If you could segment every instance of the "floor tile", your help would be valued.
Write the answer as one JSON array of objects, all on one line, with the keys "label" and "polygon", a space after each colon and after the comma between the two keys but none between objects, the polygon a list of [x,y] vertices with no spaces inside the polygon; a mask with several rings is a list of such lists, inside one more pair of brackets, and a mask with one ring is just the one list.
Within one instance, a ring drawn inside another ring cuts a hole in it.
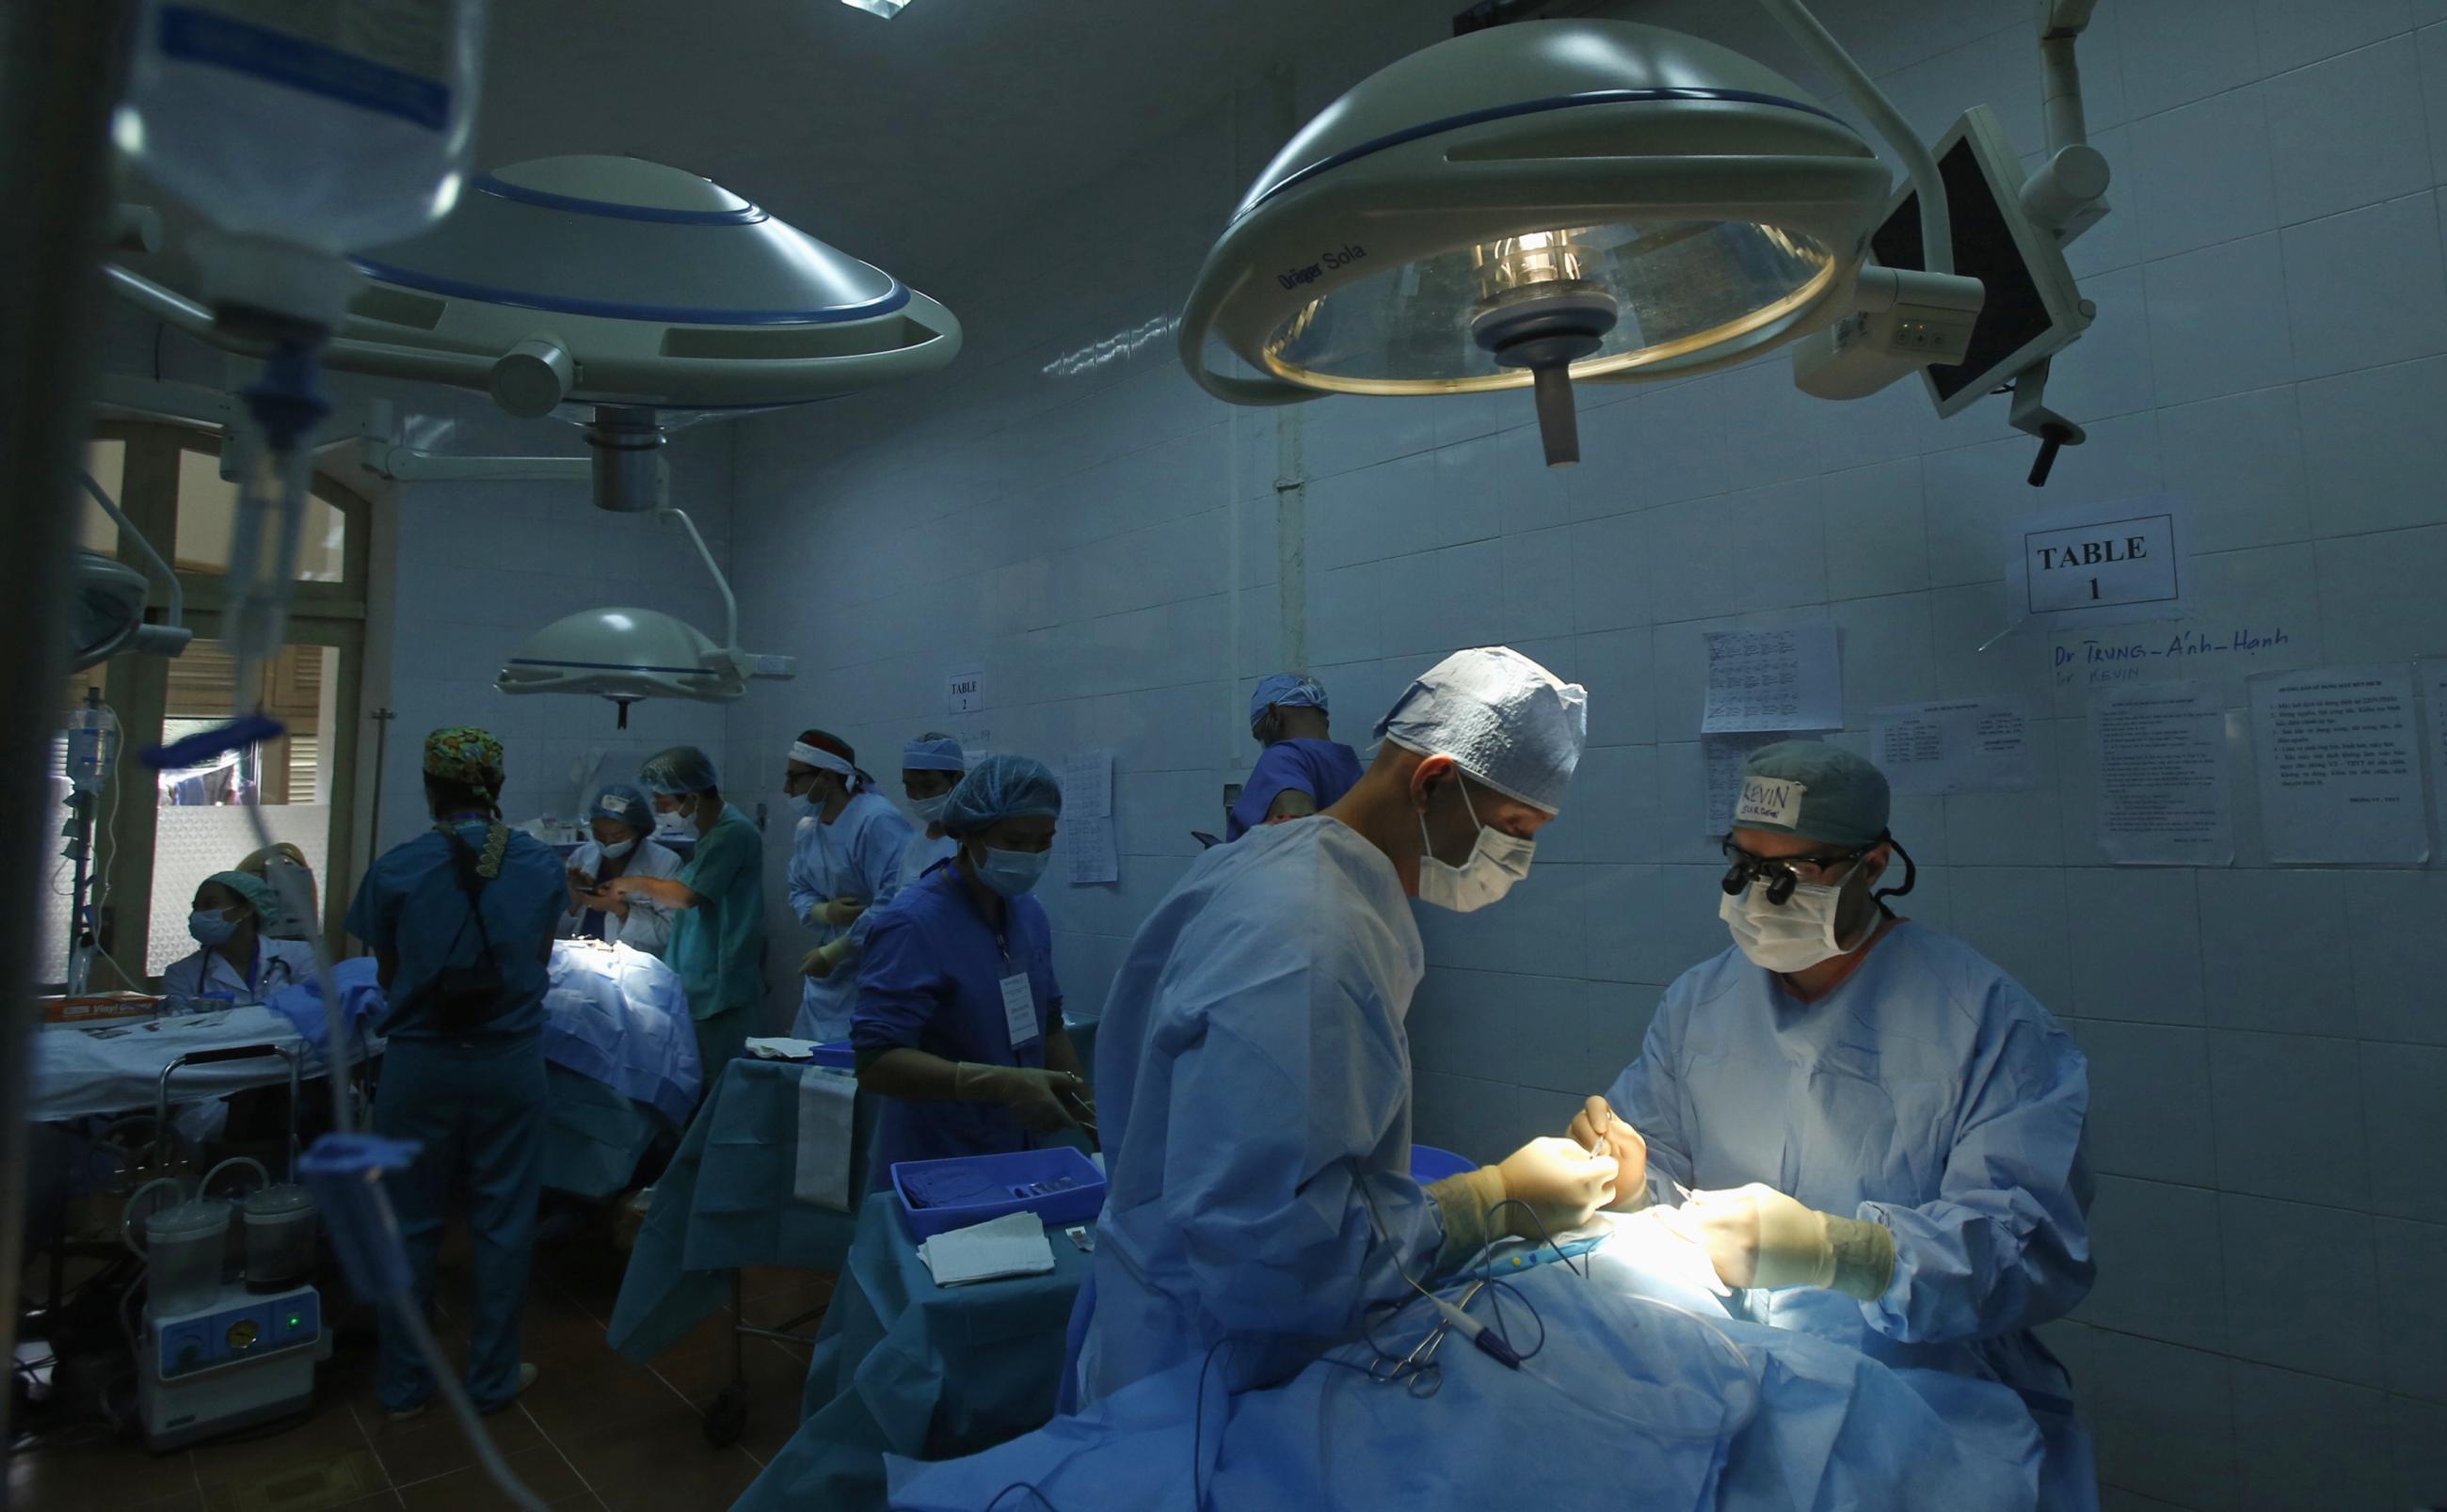
[{"label": "floor tile", "polygon": [[141,1504],[198,1492],[191,1457],[182,1450],[156,1456],[136,1442],[104,1446],[42,1448],[9,1457],[7,1504],[18,1512],[52,1512],[56,1509]]},{"label": "floor tile", "polygon": [[697,1422],[689,1418],[603,1430],[561,1445],[581,1476],[613,1512],[723,1507],[732,1503],[760,1472],[757,1463],[739,1447],[714,1448],[706,1444]]},{"label": "floor tile", "polygon": [[[472,1466],[402,1489],[402,1495],[408,1512],[514,1512],[516,1504],[480,1469]],[[529,1492],[547,1506],[595,1503],[592,1490],[558,1448],[548,1444],[540,1444],[503,1456],[505,1465]]]},{"label": "floor tile", "polygon": [[[464,1430],[446,1409],[438,1404],[421,1417],[397,1423],[377,1411],[370,1419],[359,1412],[370,1445],[393,1484],[404,1487],[454,1473],[477,1464],[477,1456]],[[515,1407],[483,1420],[498,1449],[508,1455],[544,1445],[544,1435],[532,1418]]]}]

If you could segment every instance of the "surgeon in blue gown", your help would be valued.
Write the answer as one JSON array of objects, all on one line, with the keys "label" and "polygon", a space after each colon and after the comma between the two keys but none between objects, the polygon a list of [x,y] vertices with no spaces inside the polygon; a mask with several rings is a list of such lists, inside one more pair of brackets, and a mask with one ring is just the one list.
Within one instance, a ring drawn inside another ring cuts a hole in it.
[{"label": "surgeon in blue gown", "polygon": [[1047,913],[1032,892],[1046,867],[1062,803],[1059,783],[1043,765],[1017,755],[999,754],[984,759],[953,788],[936,822],[958,848],[879,912],[864,940],[851,1035],[862,1087],[883,1097],[873,1143],[873,1184],[882,1190],[893,1162],[1024,1150],[1051,1133],[1093,1125],[1094,1112],[1075,1049],[1062,1023]]},{"label": "surgeon in blue gown", "polygon": [[1252,828],[1316,813],[1330,806],[1357,784],[1363,772],[1356,753],[1348,746],[1332,740],[1326,690],[1315,678],[1279,672],[1261,680],[1251,699],[1249,728],[1263,750],[1227,815],[1226,841],[1236,841]]},{"label": "surgeon in blue gown", "polygon": [[1099,1031],[1096,1088],[1110,1185],[1090,1282],[1072,1324],[1085,1323],[1069,1400],[1096,1401],[1160,1371],[1210,1359],[1230,1389],[1281,1380],[1363,1326],[1369,1308],[1470,1258],[1495,1234],[1576,1224],[1611,1195],[1616,1163],[1557,1138],[1535,1141],[1503,1162],[1422,1188],[1411,1176],[1412,1078],[1403,1021],[1425,963],[1411,899],[1463,912],[1492,904],[1528,871],[1536,835],[1559,810],[1585,736],[1585,694],[1517,652],[1497,648],[1461,652],[1420,676],[1377,728],[1384,746],[1361,783],[1316,819],[1265,827],[1205,853],[1140,929],[1111,989]]},{"label": "surgeon in blue gown", "polygon": [[797,820],[787,877],[791,912],[815,934],[817,943],[801,958],[802,995],[792,1032],[795,1037],[826,1044],[846,1039],[858,991],[858,974],[852,963],[864,935],[853,931],[863,915],[886,902],[898,888],[900,862],[914,834],[908,819],[875,788],[846,743],[824,730],[808,729],[792,744],[786,768],[785,790]]},{"label": "surgeon in blue gown", "polygon": [[1895,856],[1887,779],[1866,759],[1824,743],[1786,742],[1758,750],[1745,765],[1726,850],[1730,863],[1720,910],[1735,944],[1668,988],[1637,1060],[1572,1122],[1571,1137],[1621,1162],[1618,1207],[1676,1202],[1678,1186],[1696,1187],[1675,1222],[1701,1243],[1754,1320],[1811,1332],[1908,1371],[1944,1411],[1946,1378],[2002,1383],[2018,1391],[2042,1432],[2041,1507],[2088,1509],[2097,1504],[2088,1440],[2072,1414],[2070,1379],[2031,1330],[2074,1309],[2095,1278],[2085,1220],[2092,1186],[2081,1144],[2088,1097],[2085,1058],[2054,1018],[2007,974],[1960,940],[1896,916],[1883,901],[1910,888],[1882,888]]},{"label": "surgeon in blue gown", "polygon": [[[521,1319],[528,1287],[548,1086],[541,1040],[551,945],[565,898],[565,870],[552,849],[502,824],[497,804],[503,779],[503,747],[485,730],[456,726],[429,735],[422,763],[433,827],[382,856],[369,869],[348,916],[348,930],[371,949],[388,1003],[380,1028],[389,1040],[371,1119],[375,1132],[421,1146],[412,1166],[385,1177],[421,1307],[429,1306],[442,1231],[453,1202],[464,1206],[472,1242],[474,1279],[465,1388],[479,1411],[502,1410],[534,1379],[535,1367],[521,1362]],[[425,1412],[437,1385],[407,1331],[387,1310],[382,1320],[375,1393],[393,1417]]]}]

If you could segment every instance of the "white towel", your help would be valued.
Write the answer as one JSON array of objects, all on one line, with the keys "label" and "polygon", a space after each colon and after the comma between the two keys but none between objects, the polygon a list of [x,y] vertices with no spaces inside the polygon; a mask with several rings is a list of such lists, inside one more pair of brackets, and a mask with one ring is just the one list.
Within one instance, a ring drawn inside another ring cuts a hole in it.
[{"label": "white towel", "polygon": [[784,1037],[749,1037],[745,1043],[746,1053],[751,1058],[778,1061],[806,1061],[812,1055],[816,1042]]},{"label": "white towel", "polygon": [[850,1073],[811,1064],[803,1068],[798,1087],[798,1138],[792,1195],[799,1200],[839,1212],[848,1213],[853,1123],[857,1082]]},{"label": "white towel", "polygon": [[1055,1262],[1041,1221],[1033,1214],[1022,1210],[976,1225],[934,1235],[920,1245],[919,1254],[939,1286],[947,1287],[970,1282],[1053,1272]]}]

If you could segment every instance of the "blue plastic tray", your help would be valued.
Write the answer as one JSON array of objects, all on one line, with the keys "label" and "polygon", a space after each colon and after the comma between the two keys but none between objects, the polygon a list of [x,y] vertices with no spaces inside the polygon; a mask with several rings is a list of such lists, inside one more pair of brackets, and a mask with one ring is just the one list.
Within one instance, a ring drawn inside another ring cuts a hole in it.
[{"label": "blue plastic tray", "polygon": [[[1094,1219],[1103,1205],[1107,1182],[1102,1173],[1081,1153],[1065,1145],[1046,1149],[892,1164],[891,1177],[912,1236],[920,1240],[941,1232],[983,1222],[1014,1212],[1030,1211],[1048,1224],[1079,1223]],[[1065,1180],[1071,1184],[1040,1193],[1030,1192],[1031,1185],[1053,1187]]]},{"label": "blue plastic tray", "polygon": [[1474,1163],[1454,1153],[1436,1147],[1414,1143],[1411,1160],[1411,1172],[1414,1181],[1422,1186],[1473,1168]]},{"label": "blue plastic tray", "polygon": [[817,1067],[855,1070],[855,1054],[850,1041],[844,1041],[815,1044],[808,1060]]}]

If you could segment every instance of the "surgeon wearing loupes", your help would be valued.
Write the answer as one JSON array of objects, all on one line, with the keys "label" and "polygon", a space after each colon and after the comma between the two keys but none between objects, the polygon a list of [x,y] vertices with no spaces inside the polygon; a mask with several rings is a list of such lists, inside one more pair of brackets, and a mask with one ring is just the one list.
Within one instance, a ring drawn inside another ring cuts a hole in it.
[{"label": "surgeon wearing loupes", "polygon": [[[1912,863],[1889,831],[1889,784],[1867,759],[1825,743],[1785,741],[1753,754],[1739,783],[1719,910],[1734,943],[1668,987],[1637,1060],[1572,1122],[1573,1139],[1618,1161],[1617,1209],[1667,1205],[1666,1224],[1704,1247],[1738,1310],[1755,1321],[1810,1332],[1940,1384],[1951,1375],[2016,1389],[2040,1429],[2039,1506],[2090,1509],[2097,1500],[2087,1436],[2073,1417],[2069,1376],[2031,1331],[2077,1306],[2095,1279],[2085,1218],[2093,1187],[2082,1146],[2088,1094],[2085,1058],[2056,1020],[2019,983],[1962,941],[1897,915],[1885,900],[1910,891]],[[1944,1413],[1944,1389],[1921,1386]],[[1901,860],[1904,884],[1885,885]]]},{"label": "surgeon wearing loupes", "polygon": [[1062,993],[1053,969],[1050,921],[1033,892],[1049,862],[1062,801],[1058,780],[1042,764],[1018,755],[998,754],[983,759],[963,777],[935,821],[958,848],[879,912],[863,946],[851,1035],[861,1087],[884,1097],[874,1140],[874,1181],[884,1182],[893,1162],[1027,1150],[1073,1126],[1093,1129],[1094,1110],[1077,1053],[1061,1021]]}]

